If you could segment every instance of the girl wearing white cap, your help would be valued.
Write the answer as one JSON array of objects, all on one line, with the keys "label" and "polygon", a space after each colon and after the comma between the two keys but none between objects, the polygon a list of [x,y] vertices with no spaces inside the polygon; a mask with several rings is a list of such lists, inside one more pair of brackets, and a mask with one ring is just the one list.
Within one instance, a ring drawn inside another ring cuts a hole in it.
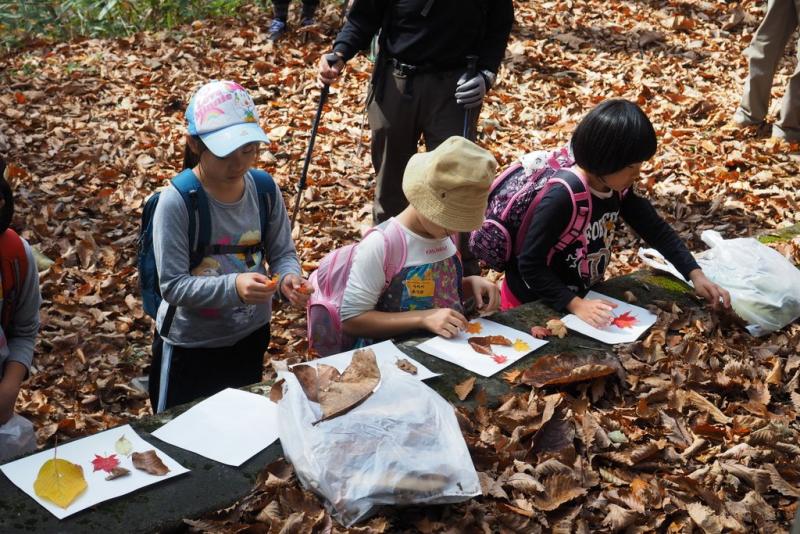
[{"label": "girl wearing white cap", "polygon": [[158,308],[150,378],[150,396],[154,412],[215,393],[227,387],[237,387],[261,381],[263,358],[270,338],[269,327],[272,297],[278,294],[296,306],[305,307],[309,286],[300,276],[301,270],[291,236],[290,225],[280,192],[268,174],[251,168],[256,161],[260,143],[269,141],[258,123],[258,113],[251,98],[240,84],[228,81],[213,81],[200,88],[193,96],[187,110],[187,149],[184,160],[184,169],[160,195],[153,217],[153,247],[162,301]]}]

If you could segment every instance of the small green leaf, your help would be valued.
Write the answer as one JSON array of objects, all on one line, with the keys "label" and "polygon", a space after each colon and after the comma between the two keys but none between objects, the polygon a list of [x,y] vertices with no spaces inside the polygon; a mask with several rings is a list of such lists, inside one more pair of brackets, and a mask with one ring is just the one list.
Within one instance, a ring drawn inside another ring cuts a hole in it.
[{"label": "small green leaf", "polygon": [[625,434],[618,430],[614,430],[608,434],[608,438],[614,443],[626,443],[629,441]]}]

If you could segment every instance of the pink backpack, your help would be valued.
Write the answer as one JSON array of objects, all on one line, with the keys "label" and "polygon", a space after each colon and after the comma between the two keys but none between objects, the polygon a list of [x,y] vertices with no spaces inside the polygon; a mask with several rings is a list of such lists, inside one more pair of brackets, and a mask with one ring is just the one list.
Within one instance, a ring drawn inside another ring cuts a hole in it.
[{"label": "pink backpack", "polygon": [[[562,233],[557,244],[549,251],[547,259],[548,265],[554,253],[564,249],[579,239],[584,245],[578,249],[579,260],[585,259],[587,242],[585,231],[591,219],[591,195],[584,177],[574,173],[565,174],[564,170],[574,166],[574,159],[568,147],[553,151],[541,151],[528,154],[507,169],[494,180],[490,190],[485,220],[481,227],[470,235],[470,247],[475,256],[494,270],[504,271],[512,255],[520,254],[535,209],[548,190],[557,184],[561,184],[569,191],[572,203],[572,214],[570,222]],[[580,261],[582,275],[588,275],[587,261]],[[577,181],[571,176],[577,176]]]},{"label": "pink backpack", "polygon": [[[351,349],[357,341],[343,333],[340,311],[344,293],[358,243],[336,249],[323,258],[318,268],[309,279],[315,291],[310,297],[307,314],[309,349],[314,351],[320,356],[327,356]],[[373,232],[379,232],[383,235],[385,249],[383,269],[386,282],[383,291],[387,289],[393,277],[399,273],[405,264],[407,254],[406,237],[400,225],[392,220],[388,224],[373,228],[363,237]]]}]

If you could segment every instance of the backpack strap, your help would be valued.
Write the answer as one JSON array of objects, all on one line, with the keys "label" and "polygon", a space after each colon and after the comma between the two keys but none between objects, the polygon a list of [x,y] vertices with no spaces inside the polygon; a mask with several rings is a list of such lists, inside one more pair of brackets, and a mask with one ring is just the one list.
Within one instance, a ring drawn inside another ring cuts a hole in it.
[{"label": "backpack strap", "polygon": [[275,207],[277,192],[277,187],[271,175],[264,171],[256,169],[250,169],[248,172],[255,184],[258,198],[260,225],[263,251],[266,257],[267,249],[267,238],[269,221],[272,213]]},{"label": "backpack strap", "polygon": [[188,218],[188,231],[190,251],[190,257],[189,266],[190,270],[199,265],[210,242],[211,230],[210,210],[207,196],[199,180],[191,169],[186,169],[172,179],[172,184],[181,195],[187,208]]},{"label": "backpack strap", "polygon": [[[211,230],[210,212],[207,196],[199,180],[191,169],[186,169],[172,179],[171,183],[180,194],[183,199],[187,209],[188,218],[189,266],[190,270],[198,266],[203,259],[204,253],[210,242]],[[162,338],[167,337],[173,321],[177,306],[169,303],[159,334]]]},{"label": "backpack strap", "polygon": [[550,183],[563,185],[570,194],[572,210],[570,221],[560,236],[558,242],[549,252],[547,258],[548,265],[556,251],[562,251],[577,240],[582,244],[577,251],[577,255],[582,275],[588,275],[588,266],[584,260],[587,252],[588,242],[585,233],[587,227],[591,220],[592,209],[591,194],[588,184],[583,174],[565,170],[561,170],[550,179]]},{"label": "backpack strap", "polygon": [[389,286],[393,277],[400,272],[405,264],[407,257],[407,245],[404,231],[399,223],[392,219],[383,232],[385,247],[384,261],[385,289]]},{"label": "backpack strap", "polygon": [[12,326],[14,313],[19,296],[19,292],[29,268],[28,259],[21,237],[12,229],[6,229],[0,236],[0,269],[2,276],[2,311],[0,317],[0,323],[7,337]]}]

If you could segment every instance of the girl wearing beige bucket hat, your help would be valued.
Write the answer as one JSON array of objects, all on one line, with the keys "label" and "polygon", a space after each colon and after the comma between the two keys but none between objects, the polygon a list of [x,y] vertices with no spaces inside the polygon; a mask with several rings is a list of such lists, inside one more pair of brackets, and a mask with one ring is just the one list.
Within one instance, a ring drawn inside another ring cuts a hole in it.
[{"label": "girl wearing beige bucket hat", "polygon": [[[494,311],[499,305],[499,288],[480,276],[463,277],[460,259],[452,236],[458,232],[467,232],[477,229],[483,221],[489,189],[498,165],[491,154],[468,140],[456,136],[448,139],[433,151],[414,155],[410,160],[404,173],[403,190],[410,204],[402,213],[381,225],[384,232],[371,232],[357,247],[343,297],[340,313],[344,333],[364,341],[387,338],[417,330],[424,330],[449,338],[466,327],[463,302],[472,296],[481,312]],[[391,224],[401,231],[406,247],[405,260],[397,273],[387,282],[383,269],[386,246],[385,237]]]}]

